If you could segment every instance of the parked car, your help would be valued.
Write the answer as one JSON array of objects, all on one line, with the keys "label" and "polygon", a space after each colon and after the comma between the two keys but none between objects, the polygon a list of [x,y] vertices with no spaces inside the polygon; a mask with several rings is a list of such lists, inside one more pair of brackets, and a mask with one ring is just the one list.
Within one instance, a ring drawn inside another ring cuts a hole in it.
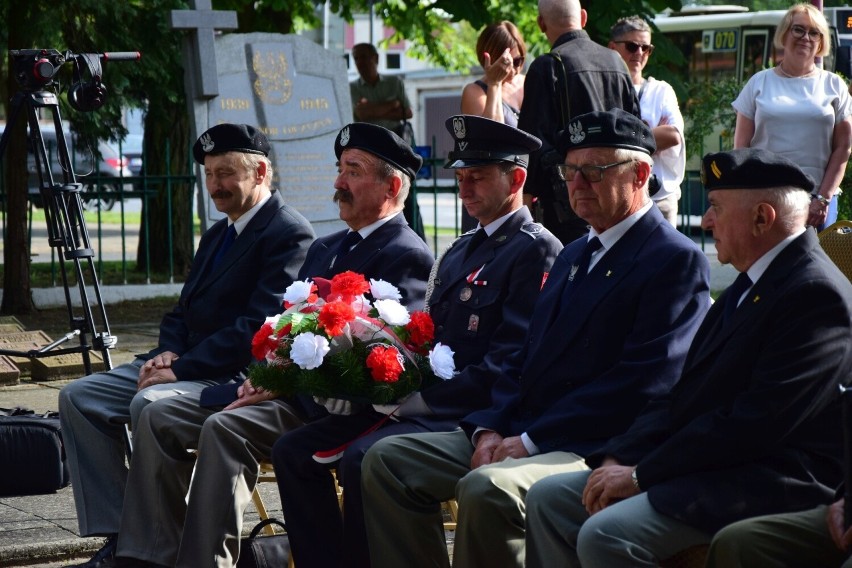
[{"label": "parked car", "polygon": [[140,134],[128,134],[123,141],[119,145],[122,155],[128,159],[128,167],[133,176],[140,176],[142,172],[143,160],[143,144],[144,136]]},{"label": "parked car", "polygon": [[[93,149],[66,132],[64,137],[68,143],[72,169],[78,182],[83,184],[83,192],[93,194],[81,196],[83,209],[109,211],[115,206],[117,193],[122,186],[121,178],[133,175],[128,167],[128,160],[118,152],[114,144],[103,140],[98,141],[97,151],[100,157],[97,157]],[[59,160],[56,133],[52,125],[42,127],[41,132],[47,150],[51,173],[55,183],[63,180],[63,167]],[[29,175],[28,192],[32,203],[38,207],[43,206],[38,173],[33,149],[28,147],[28,169]],[[123,185],[124,191],[132,191],[132,185],[128,183]],[[0,137],[5,127],[0,124]],[[101,195],[93,195],[99,189]]]}]

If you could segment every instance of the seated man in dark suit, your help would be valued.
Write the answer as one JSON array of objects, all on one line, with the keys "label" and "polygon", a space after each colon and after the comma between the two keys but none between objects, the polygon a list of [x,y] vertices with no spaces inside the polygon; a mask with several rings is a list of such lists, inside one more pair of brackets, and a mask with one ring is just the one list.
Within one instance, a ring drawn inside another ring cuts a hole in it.
[{"label": "seated man in dark suit", "polygon": [[505,361],[494,381],[491,404],[465,417],[460,431],[397,436],[378,441],[368,452],[363,462],[362,485],[371,558],[375,567],[448,566],[439,503],[457,496],[459,509],[453,566],[524,566],[524,495],[534,480],[555,473],[586,468],[581,457],[598,449],[612,436],[622,433],[649,399],[667,392],[679,375],[688,345],[709,305],[707,259],[694,243],[671,227],[652,204],[647,189],[655,143],[648,127],[633,115],[620,110],[583,114],[573,121],[559,144],[567,160],[560,167],[573,207],[592,227],[591,233],[565,247],[556,260],[534,308],[523,347]]},{"label": "seated man in dark suit", "polygon": [[[134,432],[134,451],[131,465],[118,543],[118,556],[165,565],[193,568],[202,565],[234,566],[238,557],[243,514],[257,481],[259,460],[268,458],[273,444],[281,434],[304,424],[309,410],[293,399],[276,398],[272,393],[254,388],[247,382],[231,385],[224,399],[216,399],[225,388],[213,387],[207,391],[156,402],[145,409]],[[367,124],[352,124],[341,129],[334,146],[339,162],[334,198],[349,229],[315,240],[298,275],[300,280],[317,276],[327,277],[349,270],[359,272],[370,278],[386,280],[399,288],[404,304],[422,308],[427,280],[434,258],[427,246],[409,227],[401,215],[403,202],[422,160],[400,138],[384,128]],[[250,340],[228,346],[233,351],[250,353]],[[267,316],[281,311],[280,304],[269,310]],[[186,450],[198,448],[197,458]],[[220,405],[233,401],[222,412]]]},{"label": "seated man in dark suit", "polygon": [[651,402],[627,431],[588,456],[586,461],[595,471],[550,477],[534,485],[526,497],[528,567],[554,567],[554,557],[564,566],[652,566],[686,548],[709,543],[713,533],[729,523],[752,516],[800,510],[831,501],[842,476],[839,386],[852,376],[852,286],[820,248],[814,231],[805,227],[813,181],[791,162],[766,150],[742,149],[704,156],[702,170],[710,204],[701,226],[713,233],[720,262],[732,264],[741,274],[709,311],[690,348],[680,380],[670,393]]},{"label": "seated man in dark suit", "polygon": [[[331,415],[286,434],[273,447],[273,459],[294,558],[301,568],[370,567],[361,497],[361,462],[367,449],[377,440],[394,434],[453,430],[467,413],[490,405],[491,384],[505,357],[520,349],[536,298],[553,262],[562,247],[558,239],[533,220],[522,199],[528,153],[540,147],[539,139],[504,124],[476,116],[453,116],[445,122],[456,143],[446,167],[456,170],[460,199],[481,227],[458,238],[440,259],[438,269],[434,270],[427,305],[436,325],[435,340],[454,349],[457,375],[410,397],[401,405],[387,407],[383,412],[393,411],[392,421],[370,406],[347,415]],[[316,451],[337,448],[351,441],[335,468],[344,489],[344,512],[341,516],[329,465],[312,459]],[[359,437],[379,424],[379,428]]]},{"label": "seated man in dark suit", "polygon": [[252,358],[247,350],[232,349],[234,345],[247,344],[270,311],[280,305],[280,297],[296,276],[315,233],[308,222],[299,212],[285,204],[279,192],[271,189],[272,165],[268,157],[270,146],[265,134],[250,125],[221,124],[208,129],[195,144],[194,157],[207,171],[206,187],[216,208],[227,216],[204,233],[176,307],[161,321],[158,347],[127,364],[79,379],[65,386],[59,394],[60,416],[81,536],[110,536],[102,550],[83,566],[97,567],[113,559],[127,474],[124,436],[126,422],[131,421],[135,429],[142,408],[152,400],[183,393],[200,392],[204,387],[240,378]]}]

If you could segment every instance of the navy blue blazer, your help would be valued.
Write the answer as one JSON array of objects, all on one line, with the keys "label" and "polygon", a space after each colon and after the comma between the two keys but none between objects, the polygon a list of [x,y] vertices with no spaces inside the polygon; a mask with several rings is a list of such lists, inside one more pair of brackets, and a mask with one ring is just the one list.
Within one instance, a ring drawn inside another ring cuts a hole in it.
[{"label": "navy blue blazer", "polygon": [[477,426],[491,429],[506,437],[527,433],[541,452],[568,451],[584,456],[598,449],[610,438],[624,432],[649,399],[667,392],[679,377],[690,341],[709,306],[709,263],[700,249],[663,219],[657,208],[651,208],[594,266],[557,313],[570,272],[586,243],[585,237],[571,243],[559,254],[535,307],[524,349],[507,360],[492,392],[493,404],[487,409],[472,413],[461,424],[470,436]]},{"label": "navy blue blazer", "polygon": [[726,294],[721,295],[701,326],[690,349],[681,380],[669,395],[655,401],[644,411],[627,433],[612,440],[598,455],[589,457],[593,467],[610,454],[622,463],[637,465],[637,479],[656,510],[711,533],[730,523],[748,517],[808,509],[834,500],[835,489],[842,479],[842,431],[838,385],[850,383],[852,371],[852,285],[823,252],[813,231],[809,229],[781,252],[743,300],[726,328],[720,322]]},{"label": "navy blue blazer", "polygon": [[423,310],[426,285],[435,256],[422,239],[409,226],[401,213],[379,227],[332,267],[338,247],[348,230],[344,230],[317,239],[311,246],[304,264],[299,272],[299,280],[315,277],[331,278],[335,274],[350,271],[361,273],[367,278],[384,280],[398,288],[402,296],[401,303],[411,310]]},{"label": "navy blue blazer", "polygon": [[[421,391],[423,398],[436,418],[449,419],[452,428],[457,427],[459,420],[471,412],[490,406],[493,381],[498,375],[504,359],[520,349],[523,343],[536,300],[553,263],[562,246],[560,241],[540,225],[533,222],[529,209],[523,206],[465,260],[466,250],[473,231],[459,237],[441,259],[429,300],[430,312],[436,328],[435,339],[451,347],[455,351],[454,361],[459,373],[453,378]],[[471,284],[467,280],[482,267]]]},{"label": "navy blue blazer", "polygon": [[299,212],[285,204],[279,192],[273,191],[271,198],[257,212],[215,268],[209,268],[227,226],[227,218],[216,222],[202,237],[177,305],[161,321],[158,347],[140,357],[148,359],[164,351],[172,351],[180,356],[171,366],[178,380],[219,379],[223,381],[241,378],[251,359],[251,339],[268,315],[280,311],[282,294],[296,276],[314,236],[311,225]]}]

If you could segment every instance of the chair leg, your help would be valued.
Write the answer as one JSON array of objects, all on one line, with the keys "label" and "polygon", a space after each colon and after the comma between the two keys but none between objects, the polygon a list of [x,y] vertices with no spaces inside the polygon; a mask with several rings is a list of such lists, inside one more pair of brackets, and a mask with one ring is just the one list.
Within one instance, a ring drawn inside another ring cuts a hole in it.
[{"label": "chair leg", "polygon": [[458,511],[458,507],[457,503],[455,499],[452,499],[443,503],[442,502],[442,507],[448,514],[451,520],[444,523],[444,530],[456,530],[457,525]]}]

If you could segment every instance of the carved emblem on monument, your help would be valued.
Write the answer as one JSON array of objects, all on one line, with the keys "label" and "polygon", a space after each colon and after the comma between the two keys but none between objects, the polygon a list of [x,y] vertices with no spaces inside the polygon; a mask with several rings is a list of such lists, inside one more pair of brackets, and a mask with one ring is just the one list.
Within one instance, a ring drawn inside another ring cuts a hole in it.
[{"label": "carved emblem on monument", "polygon": [[285,104],[290,98],[292,94],[292,81],[287,77],[288,63],[285,54],[272,52],[262,53],[257,52],[253,55],[252,66],[257,77],[254,83],[255,94],[266,104]]}]

